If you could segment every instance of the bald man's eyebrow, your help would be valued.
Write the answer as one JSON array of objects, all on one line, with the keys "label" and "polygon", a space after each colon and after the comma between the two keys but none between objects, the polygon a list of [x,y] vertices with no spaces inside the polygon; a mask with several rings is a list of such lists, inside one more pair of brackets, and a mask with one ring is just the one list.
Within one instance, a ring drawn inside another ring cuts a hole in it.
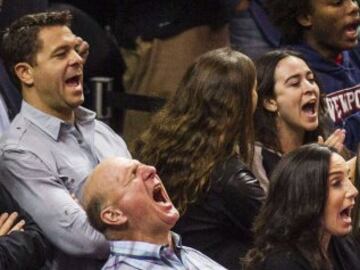
[{"label": "bald man's eyebrow", "polygon": [[125,180],[126,178],[126,181],[125,186],[129,185],[131,182],[136,176],[136,172],[139,166],[139,164],[135,163],[129,167],[126,173]]}]

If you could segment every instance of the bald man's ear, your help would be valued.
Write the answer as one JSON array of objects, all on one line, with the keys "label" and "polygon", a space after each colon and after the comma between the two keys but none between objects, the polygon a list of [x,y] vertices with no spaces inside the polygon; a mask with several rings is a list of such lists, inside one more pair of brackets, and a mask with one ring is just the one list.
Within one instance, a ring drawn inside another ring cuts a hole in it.
[{"label": "bald man's ear", "polygon": [[101,220],[105,223],[109,225],[122,225],[126,223],[128,219],[125,215],[119,208],[112,206],[108,206],[102,210],[100,214]]},{"label": "bald man's ear", "polygon": [[33,69],[31,65],[25,62],[21,62],[17,64],[14,66],[15,72],[21,82],[29,86],[33,85],[34,81],[33,76]]},{"label": "bald man's ear", "polygon": [[276,112],[278,110],[277,103],[274,99],[264,99],[263,104],[264,108],[269,111],[272,112]]}]

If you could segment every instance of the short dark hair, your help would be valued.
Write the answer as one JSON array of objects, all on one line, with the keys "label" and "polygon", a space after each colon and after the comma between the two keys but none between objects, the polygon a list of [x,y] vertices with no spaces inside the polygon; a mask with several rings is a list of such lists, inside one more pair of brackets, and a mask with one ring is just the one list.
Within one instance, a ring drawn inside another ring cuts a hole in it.
[{"label": "short dark hair", "polygon": [[94,195],[90,200],[85,207],[85,210],[87,214],[89,222],[96,230],[102,233],[104,233],[105,232],[107,228],[107,224],[104,223],[100,217],[101,212],[103,207],[103,198],[98,195]]},{"label": "short dark hair", "polygon": [[72,16],[69,11],[59,11],[55,12],[46,12],[26,15],[13,22],[5,31],[1,40],[1,56],[9,73],[11,79],[20,90],[21,84],[15,73],[14,66],[20,62],[26,62],[33,65],[36,64],[35,59],[36,54],[42,48],[42,44],[38,38],[38,35],[41,29],[48,26],[63,25],[70,26]]},{"label": "short dark hair", "polygon": [[255,235],[255,247],[247,255],[245,261],[248,266],[246,269],[257,269],[257,266],[272,252],[277,249],[296,250],[304,256],[313,268],[310,269],[328,269],[329,263],[328,259],[321,247],[322,232],[321,228],[321,224],[324,213],[328,195],[328,182],[331,156],[337,151],[326,146],[313,143],[302,146],[294,151],[284,156],[277,166],[272,175],[270,183],[269,194],[258,215],[255,221],[254,229]]},{"label": "short dark hair", "polygon": [[297,18],[302,15],[308,15],[312,10],[311,0],[268,0],[264,3],[269,13],[270,18],[274,25],[278,27],[281,31],[285,42],[288,43],[295,43],[301,41],[303,38],[304,27],[298,22]]},{"label": "short dark hair", "polygon": [[[265,100],[275,98],[275,81],[274,77],[276,68],[281,60],[291,56],[301,59],[310,67],[306,59],[299,53],[295,51],[284,49],[278,49],[267,53],[258,59],[256,62],[258,85],[258,102],[254,117],[255,121],[255,132],[256,140],[260,142],[267,147],[281,153],[282,151],[279,140],[277,126],[276,124],[277,112],[268,111],[263,105]],[[316,142],[319,135],[325,136],[328,131],[327,122],[327,116],[325,110],[324,98],[320,95],[319,120],[319,125],[314,131],[306,131],[305,134],[303,143]],[[314,72],[314,78],[320,89],[321,87],[320,83],[318,80]]]}]

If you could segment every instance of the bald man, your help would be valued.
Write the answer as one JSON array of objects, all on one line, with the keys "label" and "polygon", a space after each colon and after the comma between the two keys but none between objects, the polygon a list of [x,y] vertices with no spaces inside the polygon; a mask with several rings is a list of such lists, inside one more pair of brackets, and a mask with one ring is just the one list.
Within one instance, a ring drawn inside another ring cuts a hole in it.
[{"label": "bald man", "polygon": [[179,218],[179,213],[172,203],[154,167],[144,165],[138,161],[118,157],[105,160],[98,165],[88,178],[83,190],[82,203],[88,215],[89,220],[92,226],[103,234],[110,242],[111,254],[103,269],[151,269],[155,270],[166,269],[225,269],[198,251],[181,245],[180,236],[170,231]]}]

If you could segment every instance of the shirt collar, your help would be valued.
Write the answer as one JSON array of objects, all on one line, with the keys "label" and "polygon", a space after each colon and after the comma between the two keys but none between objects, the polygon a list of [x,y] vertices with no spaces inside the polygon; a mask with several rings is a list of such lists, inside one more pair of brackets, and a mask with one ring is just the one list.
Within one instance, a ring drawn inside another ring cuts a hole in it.
[{"label": "shirt collar", "polygon": [[[166,252],[167,254],[169,251],[169,245],[160,245],[137,241],[110,241],[110,247],[111,253],[125,255],[136,256],[141,257],[152,257],[161,258],[162,253]],[[173,244],[174,244],[175,253],[182,249],[181,237],[177,233],[171,232]]]},{"label": "shirt collar", "polygon": [[[21,108],[21,114],[31,122],[54,139],[54,140],[58,140],[61,128],[64,125],[70,125],[62,120],[58,118],[43,112],[37,109],[28,103],[23,100]],[[80,108],[75,109],[75,122],[81,125],[94,120],[96,115],[95,113],[83,107],[78,107]]]}]

